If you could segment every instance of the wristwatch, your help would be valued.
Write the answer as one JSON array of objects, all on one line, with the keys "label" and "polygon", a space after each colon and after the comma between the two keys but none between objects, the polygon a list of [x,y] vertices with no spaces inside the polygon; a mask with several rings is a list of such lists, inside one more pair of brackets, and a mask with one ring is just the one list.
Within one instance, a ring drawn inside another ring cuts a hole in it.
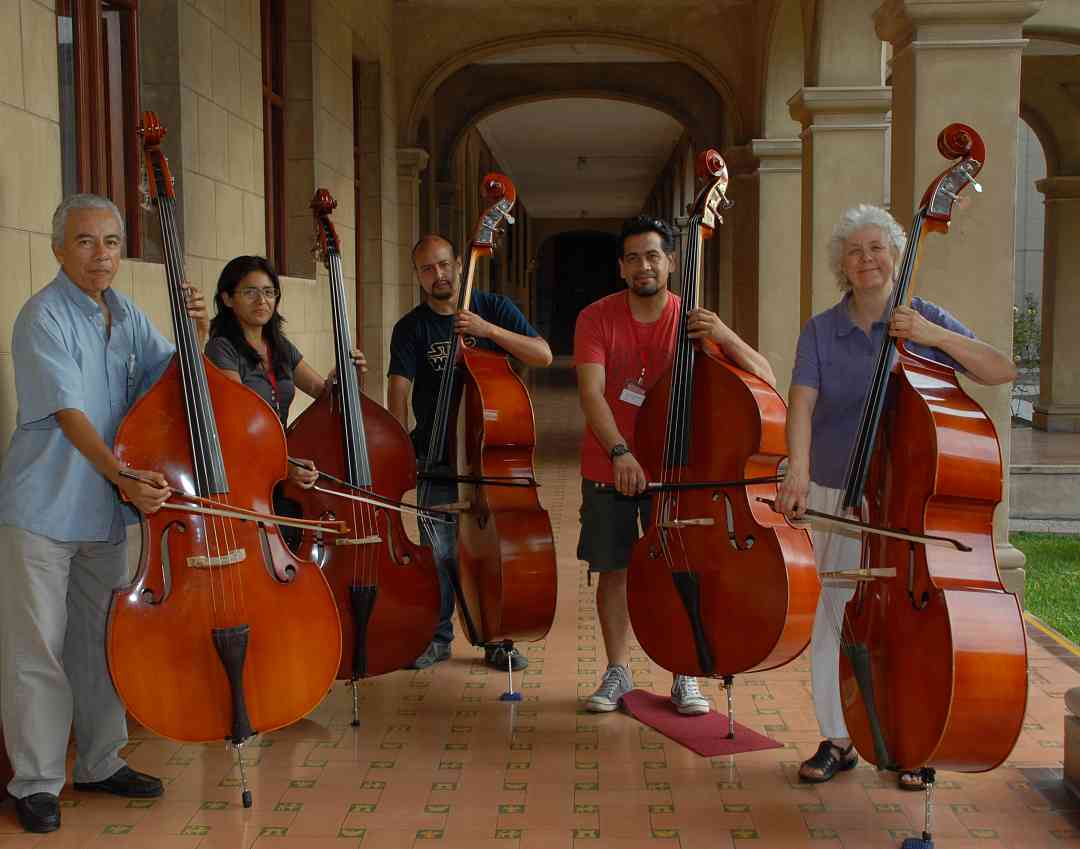
[{"label": "wristwatch", "polygon": [[617,443],[610,449],[609,456],[613,462],[618,457],[630,453],[630,450],[625,443]]}]

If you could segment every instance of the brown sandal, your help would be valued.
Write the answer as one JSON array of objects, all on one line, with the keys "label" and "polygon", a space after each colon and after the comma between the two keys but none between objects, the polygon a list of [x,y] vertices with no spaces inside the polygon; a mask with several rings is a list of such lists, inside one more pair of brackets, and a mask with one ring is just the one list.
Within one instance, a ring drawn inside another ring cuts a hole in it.
[{"label": "brown sandal", "polygon": [[[854,768],[858,762],[858,755],[853,752],[853,743],[848,745],[846,749],[841,749],[833,744],[829,740],[825,740],[820,743],[815,755],[803,762],[800,767],[799,776],[800,782],[813,783],[823,783],[832,779],[837,772],[847,771]],[[820,771],[820,775],[807,775],[802,772],[807,768]]]}]

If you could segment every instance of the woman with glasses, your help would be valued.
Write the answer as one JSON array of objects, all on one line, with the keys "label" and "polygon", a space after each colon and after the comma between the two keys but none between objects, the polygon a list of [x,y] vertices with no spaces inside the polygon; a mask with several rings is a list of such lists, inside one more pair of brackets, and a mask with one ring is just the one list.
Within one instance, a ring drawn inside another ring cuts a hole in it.
[{"label": "woman with glasses", "polygon": [[[329,380],[333,380],[333,370],[325,379],[307,363],[302,354],[281,331],[285,320],[279,311],[281,292],[279,277],[270,261],[261,256],[237,256],[224,267],[219,277],[215,299],[216,313],[210,324],[210,338],[205,350],[206,356],[228,376],[253,390],[274,408],[284,427],[297,389],[314,398],[320,396]],[[319,477],[313,462],[302,461],[306,466],[289,463],[288,478],[301,487],[312,488]],[[281,515],[299,515],[291,502],[275,489],[275,510]],[[365,358],[359,350],[352,350],[353,359],[365,370]],[[282,528],[283,535],[290,544],[292,529]]]}]

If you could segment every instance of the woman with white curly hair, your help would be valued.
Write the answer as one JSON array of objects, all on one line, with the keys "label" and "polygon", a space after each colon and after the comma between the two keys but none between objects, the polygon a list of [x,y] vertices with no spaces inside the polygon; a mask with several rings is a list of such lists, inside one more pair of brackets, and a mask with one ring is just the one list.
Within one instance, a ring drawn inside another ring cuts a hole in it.
[{"label": "woman with white curly hair", "polygon": [[[1008,356],[980,340],[946,310],[918,297],[889,313],[897,267],[907,239],[901,227],[885,209],[863,204],[845,211],[830,240],[830,261],[843,295],[838,304],[811,318],[800,333],[790,390],[787,429],[789,452],[788,469],[778,497],[778,508],[794,521],[803,517],[807,508],[835,513],[841,500],[848,458],[884,332],[907,341],[910,351],[950,366],[979,384],[996,385],[1013,381],[1016,371]],[[823,583],[811,640],[811,685],[816,716],[824,739],[813,756],[802,763],[799,772],[801,781],[820,783],[856,765],[857,760],[844,719],[839,692],[839,634],[845,603],[854,595],[852,586]],[[858,568],[861,552],[860,536],[836,532],[812,533],[818,569],[847,570]],[[899,787],[917,790],[923,787],[919,773],[900,772]]]}]

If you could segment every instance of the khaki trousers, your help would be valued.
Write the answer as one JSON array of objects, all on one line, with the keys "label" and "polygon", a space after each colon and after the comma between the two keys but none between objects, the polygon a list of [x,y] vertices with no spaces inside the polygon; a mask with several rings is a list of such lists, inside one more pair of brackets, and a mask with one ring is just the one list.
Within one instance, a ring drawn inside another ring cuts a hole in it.
[{"label": "khaki trousers", "polygon": [[66,780],[65,757],[72,723],[76,734],[75,782],[92,782],[106,779],[125,765],[118,752],[127,742],[126,714],[108,673],[106,653],[106,625],[112,590],[127,582],[127,545],[102,542],[59,542],[15,527],[1,526],[0,533],[0,701],[4,739],[15,774],[7,789],[16,799],[40,792],[58,795]]}]

